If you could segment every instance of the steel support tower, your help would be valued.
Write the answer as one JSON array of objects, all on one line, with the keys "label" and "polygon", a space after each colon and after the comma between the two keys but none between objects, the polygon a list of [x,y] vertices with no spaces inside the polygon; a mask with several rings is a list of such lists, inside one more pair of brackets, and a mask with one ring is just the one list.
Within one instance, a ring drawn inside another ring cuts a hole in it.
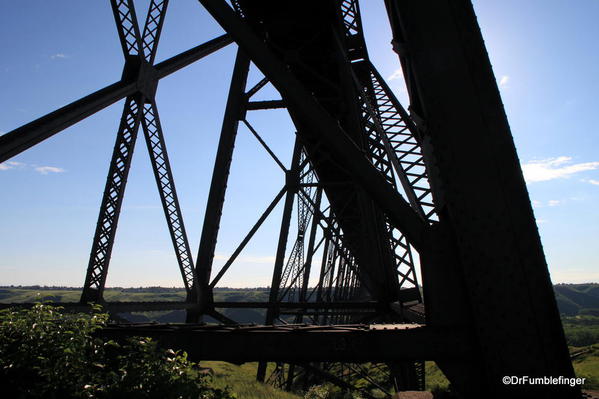
[{"label": "steel support tower", "polygon": [[[394,391],[424,389],[423,360],[435,360],[461,398],[580,398],[579,388],[566,386],[503,386],[502,376],[574,376],[532,210],[508,124],[472,6],[468,0],[441,0],[431,3],[402,0],[384,0],[393,34],[392,49],[398,54],[411,102],[407,112],[369,59],[357,0],[311,0],[291,3],[271,0],[199,0],[226,34],[159,63],[154,62],[169,0],[152,0],[143,26],[139,27],[133,0],[110,0],[125,61],[121,80],[0,137],[0,162],[10,158],[123,98],[125,102],[102,200],[80,303],[66,306],[80,309],[90,302],[101,302],[111,311],[187,309],[187,326],[115,325],[105,330],[106,335],[147,335],[188,352],[196,358],[260,362],[257,377],[289,389],[325,379],[347,389],[356,389],[351,378],[358,375],[390,396],[380,381],[369,380],[367,368],[383,369]],[[160,79],[234,42],[238,47],[211,181],[198,252],[194,262],[177,195],[155,97]],[[103,294],[132,156],[140,126],[143,133],[187,296],[185,303],[105,303]],[[286,176],[284,185],[220,270],[213,274],[213,261],[239,126],[250,132]],[[268,301],[261,302],[216,302],[212,291],[278,204],[283,207]],[[285,166],[250,121],[250,112],[286,109],[295,127],[291,164]],[[264,309],[264,326],[244,327],[222,311],[229,308]],[[254,100],[255,94],[271,84],[281,96],[271,100]],[[254,85],[248,85],[248,74],[253,64],[264,77]],[[223,324],[217,326],[197,324],[206,316]],[[274,371],[267,377],[267,361],[275,362]]]}]

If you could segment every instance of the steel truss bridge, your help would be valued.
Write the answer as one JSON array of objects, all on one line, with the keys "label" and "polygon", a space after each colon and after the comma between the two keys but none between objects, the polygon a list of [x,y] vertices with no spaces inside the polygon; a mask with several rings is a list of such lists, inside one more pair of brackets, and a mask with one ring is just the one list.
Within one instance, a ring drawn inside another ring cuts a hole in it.
[{"label": "steel truss bridge", "polygon": [[[125,100],[105,187],[80,303],[66,305],[68,309],[84,309],[90,301],[103,303],[109,311],[187,309],[186,325],[112,325],[102,332],[109,336],[141,335],[155,337],[164,345],[185,350],[196,359],[260,362],[257,378],[289,388],[311,378],[325,379],[349,389],[355,389],[346,377],[360,374],[368,378],[362,363],[385,370],[395,391],[424,389],[423,360],[434,360],[449,379],[455,391],[464,398],[580,398],[580,388],[565,386],[504,386],[502,376],[574,376],[533,214],[503,107],[473,9],[468,0],[441,0],[434,2],[384,0],[394,37],[389,38],[402,66],[410,100],[409,112],[402,106],[369,59],[357,0],[314,0],[291,3],[271,0],[199,0],[227,33],[157,64],[154,60],[169,0],[152,0],[143,26],[138,25],[133,0],[110,0],[125,61],[121,80],[0,137],[0,163],[120,100]],[[209,193],[199,249],[194,261],[183,220],[155,98],[159,80],[233,43],[238,46]],[[130,166],[140,126],[147,148],[187,296],[186,302],[136,303],[105,303],[103,293]],[[221,269],[213,272],[213,260],[239,123],[247,127],[285,174],[285,184]],[[214,302],[213,289],[279,202],[283,210],[268,302]],[[284,165],[247,118],[249,111],[287,109],[296,130],[291,165]],[[242,326],[218,310],[237,307],[266,309],[264,326]],[[252,98],[269,83],[281,96],[264,102]],[[252,62],[264,77],[254,86],[248,86],[248,72]],[[215,326],[197,323],[207,315],[223,324]],[[276,362],[275,372],[266,377],[266,361]],[[422,283],[417,279],[415,253],[419,255]],[[318,285],[309,288],[309,276],[318,276]]]}]

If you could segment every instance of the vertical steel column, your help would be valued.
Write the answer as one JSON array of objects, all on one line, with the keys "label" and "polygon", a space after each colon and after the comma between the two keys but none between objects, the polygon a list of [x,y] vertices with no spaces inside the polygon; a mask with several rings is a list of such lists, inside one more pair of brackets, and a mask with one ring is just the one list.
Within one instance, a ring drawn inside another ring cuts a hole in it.
[{"label": "vertical steel column", "polygon": [[109,264],[126,184],[141,118],[141,109],[144,100],[140,94],[127,97],[120,123],[109,169],[92,246],[86,277],[80,301],[83,303],[103,301],[103,293]]},{"label": "vertical steel column", "polygon": [[[330,240],[325,236],[324,240],[320,271],[319,280],[316,289],[316,301],[319,302],[323,301],[323,291],[325,282],[327,265],[328,265],[327,261],[328,255],[329,250]],[[322,324],[326,316],[317,314],[315,317],[315,324]],[[319,309],[315,309],[315,311],[319,312]]]},{"label": "vertical steel column", "polygon": [[279,291],[281,280],[281,275],[284,262],[292,213],[294,199],[298,189],[299,180],[298,169],[299,164],[301,147],[299,143],[299,139],[296,139],[291,168],[286,173],[286,187],[287,191],[282,218],[281,227],[279,237],[271,286],[269,297],[269,302],[271,306],[268,308],[265,323],[268,325],[273,323],[278,314],[276,304],[279,300]]},{"label": "vertical steel column", "polygon": [[[319,212],[322,195],[322,187],[317,187],[315,200],[313,205],[312,220],[309,236],[306,258],[303,267],[303,275],[302,284],[299,291],[297,299],[300,302],[306,302],[306,298],[307,294],[312,263],[316,238],[317,229],[319,221]],[[296,372],[295,364],[289,364],[285,385],[285,390],[290,391],[292,387]],[[299,324],[303,322],[304,314],[298,314],[295,318],[294,323]]]},{"label": "vertical steel column", "polygon": [[[273,323],[278,314],[277,302],[279,301],[279,289],[284,261],[293,206],[294,199],[299,187],[299,164],[301,152],[301,145],[298,138],[296,138],[290,169],[286,173],[286,188],[287,192],[283,212],[281,225],[274,268],[269,297],[269,306],[267,310],[265,324],[268,325]],[[260,362],[258,367],[257,378],[258,381],[264,381],[266,369],[266,362]]]},{"label": "vertical steel column", "polygon": [[[312,222],[311,226],[306,258],[305,260],[304,275],[301,288],[298,299],[301,302],[305,302],[308,289],[310,272],[314,253],[314,249],[319,218],[319,211],[322,195],[322,188],[318,186],[314,206],[314,211],[312,215]],[[300,318],[299,322],[301,322]]]},{"label": "vertical steel column", "polygon": [[221,130],[221,134],[210,187],[196,264],[196,271],[198,278],[200,293],[197,299],[200,303],[200,313],[194,313],[188,312],[188,322],[197,320],[201,312],[212,300],[212,291],[209,286],[213,260],[229,174],[239,122],[245,117],[247,100],[245,93],[250,60],[242,51],[238,50],[231,82],[225,113]]},{"label": "vertical steel column", "polygon": [[[438,362],[457,392],[464,398],[581,398],[580,386],[531,384],[507,385],[501,382],[504,376],[552,376],[575,377],[531,204],[504,108],[472,4],[470,0],[441,0],[429,3],[393,0],[385,0],[391,23],[395,46],[401,60],[411,99],[411,111],[418,113],[425,159],[429,167],[431,188],[436,198],[442,198],[438,223],[432,226],[431,247],[422,252],[427,324],[446,325],[442,315],[449,313],[456,320],[454,309],[465,311],[460,322],[470,327],[473,354],[461,362]],[[460,308],[451,306],[460,300]]]}]

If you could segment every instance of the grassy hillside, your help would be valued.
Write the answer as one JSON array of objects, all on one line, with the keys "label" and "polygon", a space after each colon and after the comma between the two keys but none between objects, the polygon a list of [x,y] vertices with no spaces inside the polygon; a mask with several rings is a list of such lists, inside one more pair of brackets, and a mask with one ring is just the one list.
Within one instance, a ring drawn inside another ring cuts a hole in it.
[{"label": "grassy hillside", "polygon": [[[0,303],[42,302],[46,301],[59,302],[78,302],[80,298],[80,288],[50,287],[0,287]],[[183,288],[146,287],[148,288],[106,288],[104,295],[105,300],[109,302],[140,302],[163,301],[184,301],[186,294]],[[248,301],[262,302],[268,300],[268,289],[235,289],[223,288],[214,290],[214,301],[229,301],[233,302]],[[147,312],[135,312],[118,315],[133,322],[145,322],[154,321],[166,323],[176,323],[185,321],[185,311],[181,310],[173,311]],[[263,309],[219,309],[224,315],[241,323],[253,323],[258,324],[264,322],[265,314]],[[210,322],[215,320],[206,320]]]},{"label": "grassy hillside", "polygon": [[599,316],[599,284],[590,283],[588,284],[559,284],[554,286],[554,290],[558,306],[560,313],[570,316],[581,315],[590,315]]},{"label": "grassy hillside", "polygon": [[[44,301],[48,300],[56,302],[75,302],[79,301],[81,293],[81,288],[56,287],[43,287],[33,286],[31,287],[0,287],[0,303],[11,303]],[[184,301],[186,294],[184,288],[146,287],[144,288],[106,288],[104,294],[105,300],[109,302],[115,301],[128,302],[161,301]],[[264,301],[268,300],[268,293],[267,289],[237,289],[223,288],[214,290],[215,301]]]}]

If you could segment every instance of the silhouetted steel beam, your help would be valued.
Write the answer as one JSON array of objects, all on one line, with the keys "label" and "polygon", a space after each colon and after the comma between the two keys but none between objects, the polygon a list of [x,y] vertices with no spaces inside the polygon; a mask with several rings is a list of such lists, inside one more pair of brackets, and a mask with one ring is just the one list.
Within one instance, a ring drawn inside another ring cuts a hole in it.
[{"label": "silhouetted steel beam", "polygon": [[233,302],[229,301],[221,302],[216,301],[213,306],[216,308],[265,308],[273,306],[283,309],[352,309],[378,309],[383,307],[383,305],[376,302],[369,301],[367,302],[350,302],[346,301],[332,302],[281,302],[274,304],[274,305],[268,302]]},{"label": "silhouetted steel beam", "polygon": [[[119,81],[95,92],[29,123],[0,136],[0,162],[3,162],[52,136],[120,100],[135,93],[138,89],[138,83],[134,81]],[[233,40],[227,35],[223,35],[155,65],[158,79],[163,78],[230,44]]]},{"label": "silhouetted steel beam", "polygon": [[[297,186],[299,183],[299,169],[301,149],[302,148],[298,138],[296,137],[294,149],[290,168],[286,173],[286,195],[279,236],[269,297],[269,302],[272,304],[279,302],[279,292],[281,281],[281,276],[285,259],[286,249],[294,201],[297,193]],[[272,324],[277,316],[277,309],[273,306],[269,306],[266,317],[266,324]]]},{"label": "silhouetted steel beam", "polygon": [[284,315],[300,317],[313,317],[324,316],[347,317],[351,316],[353,320],[357,320],[354,318],[357,316],[371,316],[373,320],[375,315],[380,315],[380,313],[370,311],[366,310],[344,310],[322,311],[308,311],[301,309],[303,310],[290,310],[280,311],[278,315]]},{"label": "silhouetted steel beam", "polygon": [[265,101],[252,101],[247,104],[247,110],[259,110],[272,109],[285,108],[286,106],[284,101],[282,100],[269,100]]},{"label": "silhouetted steel beam", "polygon": [[316,210],[320,210],[322,195],[322,188],[318,187],[316,188],[315,203],[312,214],[312,221],[309,236],[308,245],[306,253],[306,258],[303,267],[303,276],[302,283],[298,298],[300,302],[305,302],[307,298],[308,287],[313,258],[315,249],[317,230],[319,223],[319,216]]},{"label": "silhouetted steel beam", "polygon": [[286,168],[283,164],[272,150],[262,138],[252,125],[246,119],[242,119],[244,124],[265,150],[271,157],[284,173],[288,170]]},{"label": "silhouetted steel beam", "polygon": [[285,193],[285,188],[283,188],[277,195],[262,214],[252,228],[247,234],[239,245],[229,258],[228,260],[211,282],[209,287],[214,288],[218,282],[247,244],[262,224],[265,221],[272,211],[277,205]]},{"label": "silhouetted steel beam", "polygon": [[379,362],[422,359],[430,360],[441,359],[461,359],[469,353],[468,338],[461,329],[423,327],[413,324],[384,326],[388,329],[372,328],[368,325],[316,326],[293,325],[289,326],[237,326],[233,327],[197,325],[111,325],[96,333],[107,338],[116,339],[128,336],[140,336],[154,338],[163,347],[186,351],[192,360],[219,360],[235,362],[264,361],[308,362],[328,361],[355,362]]},{"label": "silhouetted steel beam", "polygon": [[[108,311],[115,312],[143,311],[162,310],[192,309],[197,307],[197,304],[187,302],[163,301],[155,302],[103,302],[101,306]],[[282,302],[275,305],[281,309],[361,309],[370,310],[383,308],[383,305],[375,302]],[[213,302],[213,307],[218,309],[235,308],[243,308],[258,309],[267,308],[272,305],[268,302],[238,302],[222,301],[220,302]],[[67,302],[63,303],[50,303],[49,305],[63,307],[68,310],[79,311],[86,311],[91,309],[90,305],[79,302]],[[0,309],[15,308],[32,308],[36,303],[4,303],[0,304]]]},{"label": "silhouetted steel beam", "polygon": [[143,56],[149,64],[153,65],[156,54],[161,32],[163,26],[167,8],[170,0],[152,0],[149,7],[142,35],[140,37],[141,47],[140,45],[141,52]]},{"label": "silhouetted steel beam", "polygon": [[20,153],[72,125],[131,94],[136,92],[136,82],[123,82],[121,81],[113,84],[29,123],[7,133],[0,137],[0,163]]},{"label": "silhouetted steel beam", "polygon": [[111,0],[110,2],[122,49],[125,59],[126,57],[140,54],[141,48],[141,38],[133,0]]},{"label": "silhouetted steel beam", "polygon": [[385,182],[384,177],[373,167],[334,119],[317,102],[314,98],[283,64],[223,0],[199,0],[219,23],[245,51],[281,94],[288,107],[300,116],[309,129],[301,133],[310,136],[315,142],[319,141],[331,151],[331,155],[343,165],[389,217],[393,225],[401,230],[417,250],[422,247],[428,234],[427,227],[401,195],[395,189]]},{"label": "silhouetted steel beam", "polygon": [[210,281],[213,261],[225,198],[227,185],[240,119],[244,119],[246,99],[245,92],[250,61],[243,51],[238,50],[231,82],[215,161],[205,213],[196,265],[196,272],[200,286],[201,303],[211,300]]},{"label": "silhouetted steel beam", "polygon": [[233,42],[232,38],[227,34],[225,34],[220,36],[177,55],[155,65],[158,78],[161,79],[197,61],[225,47]]}]

